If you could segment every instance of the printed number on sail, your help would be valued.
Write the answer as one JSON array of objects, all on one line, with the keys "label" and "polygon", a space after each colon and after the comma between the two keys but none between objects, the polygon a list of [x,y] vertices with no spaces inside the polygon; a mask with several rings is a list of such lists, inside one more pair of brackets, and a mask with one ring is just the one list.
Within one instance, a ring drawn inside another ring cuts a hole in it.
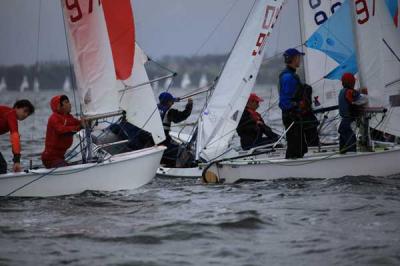
[{"label": "printed number on sail", "polygon": [[[262,26],[263,31],[264,30],[268,30],[274,26],[273,23],[275,17],[278,17],[280,9],[273,6],[271,6],[267,5],[265,15]],[[256,44],[256,48],[252,51],[252,56],[255,56],[261,54],[264,48],[266,43],[267,37],[269,37],[269,33],[267,34],[263,32],[261,32],[258,37]]]},{"label": "printed number on sail", "polygon": [[[65,4],[68,10],[69,10],[73,12],[74,13],[70,15],[70,19],[72,23],[79,21],[81,18],[82,20],[83,14],[82,9],[80,3],[79,5],[79,0],[65,0]],[[87,0],[88,2],[88,14],[92,13],[93,11],[93,2],[96,1],[97,1],[99,6],[101,5],[101,0]]]},{"label": "printed number on sail", "polygon": [[[316,12],[314,15],[314,20],[317,25],[320,25],[324,23],[328,18],[328,16],[325,11],[321,10],[319,10],[320,6],[321,6],[322,0],[309,0],[309,5],[311,9],[316,10]],[[339,1],[331,5],[331,6],[330,10],[332,14],[336,13],[334,12],[343,4]]]}]

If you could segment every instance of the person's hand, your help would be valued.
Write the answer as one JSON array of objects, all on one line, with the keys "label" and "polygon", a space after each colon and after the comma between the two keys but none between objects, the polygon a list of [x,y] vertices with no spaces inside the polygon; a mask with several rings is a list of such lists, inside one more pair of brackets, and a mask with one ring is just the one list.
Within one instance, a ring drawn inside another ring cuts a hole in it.
[{"label": "person's hand", "polygon": [[368,95],[368,89],[365,87],[361,88],[359,90],[361,94]]},{"label": "person's hand", "polygon": [[21,164],[19,163],[14,163],[13,167],[13,171],[16,172],[21,172],[22,170]]},{"label": "person's hand", "polygon": [[265,124],[261,121],[257,121],[257,123],[255,123],[259,126],[263,126]]},{"label": "person's hand", "polygon": [[192,105],[193,103],[193,99],[192,98],[188,98],[188,104]]},{"label": "person's hand", "polygon": [[83,127],[84,129],[87,125],[87,122],[85,118],[82,117],[80,121],[82,129]]}]

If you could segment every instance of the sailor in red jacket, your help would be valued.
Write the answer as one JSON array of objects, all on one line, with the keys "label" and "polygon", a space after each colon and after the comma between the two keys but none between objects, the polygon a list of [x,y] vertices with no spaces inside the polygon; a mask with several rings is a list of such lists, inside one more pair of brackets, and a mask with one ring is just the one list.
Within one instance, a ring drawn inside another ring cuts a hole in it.
[{"label": "sailor in red jacket", "polygon": [[[0,106],[0,135],[10,132],[10,140],[14,157],[13,158],[14,165],[13,166],[13,172],[21,172],[21,167],[20,163],[21,151],[20,138],[18,130],[18,121],[22,121],[32,114],[33,114],[35,110],[33,104],[28,100],[19,100],[14,104],[13,108],[5,106]],[[7,173],[7,163],[0,152],[0,174],[4,174]]]},{"label": "sailor in red jacket", "polygon": [[73,135],[81,129],[83,122],[75,118],[70,114],[71,110],[71,105],[67,96],[65,95],[60,95],[52,98],[50,104],[53,114],[49,117],[47,127],[45,143],[45,149],[42,155],[42,162],[46,168],[53,168],[67,166],[69,165],[65,160],[64,156],[68,148],[70,148],[73,142]]}]

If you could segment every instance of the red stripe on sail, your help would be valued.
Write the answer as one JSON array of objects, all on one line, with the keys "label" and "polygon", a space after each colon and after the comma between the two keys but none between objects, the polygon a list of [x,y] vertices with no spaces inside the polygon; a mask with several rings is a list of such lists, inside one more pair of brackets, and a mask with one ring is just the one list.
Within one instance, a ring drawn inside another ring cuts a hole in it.
[{"label": "red stripe on sail", "polygon": [[122,80],[126,80],[131,76],[134,62],[135,42],[135,33],[133,12],[131,7],[130,0],[102,0],[103,8],[109,37],[111,46],[117,79]]}]

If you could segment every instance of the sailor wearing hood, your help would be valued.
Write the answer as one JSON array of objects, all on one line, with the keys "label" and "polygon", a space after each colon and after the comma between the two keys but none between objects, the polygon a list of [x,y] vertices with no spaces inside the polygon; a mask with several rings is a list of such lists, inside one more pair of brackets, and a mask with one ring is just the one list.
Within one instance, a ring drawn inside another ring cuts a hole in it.
[{"label": "sailor wearing hood", "polygon": [[48,120],[45,143],[45,149],[42,155],[42,162],[46,168],[51,168],[67,166],[68,164],[65,160],[65,154],[68,148],[70,148],[73,142],[73,135],[81,129],[83,122],[75,118],[70,114],[71,110],[71,105],[67,96],[65,95],[60,95],[52,98],[50,104],[51,108],[53,112]]}]

